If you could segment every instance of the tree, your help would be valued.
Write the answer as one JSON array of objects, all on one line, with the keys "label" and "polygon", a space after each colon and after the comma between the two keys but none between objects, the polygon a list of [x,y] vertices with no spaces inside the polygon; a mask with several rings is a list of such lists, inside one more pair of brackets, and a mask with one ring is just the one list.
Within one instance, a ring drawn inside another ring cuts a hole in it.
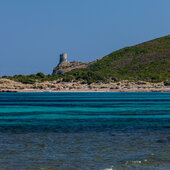
[{"label": "tree", "polygon": [[46,76],[41,72],[40,72],[36,74],[38,77],[43,78]]}]

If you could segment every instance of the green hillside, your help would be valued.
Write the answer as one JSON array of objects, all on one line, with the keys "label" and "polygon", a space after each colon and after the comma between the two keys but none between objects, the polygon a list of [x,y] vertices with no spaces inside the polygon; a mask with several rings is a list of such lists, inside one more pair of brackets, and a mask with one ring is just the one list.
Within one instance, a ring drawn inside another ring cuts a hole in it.
[{"label": "green hillside", "polygon": [[170,35],[160,38],[134,46],[121,49],[110,54],[97,61],[97,62],[85,69],[77,70],[72,71],[64,75],[65,80],[68,81],[75,77],[76,80],[80,80],[82,79],[86,82],[91,82],[102,81],[106,82],[110,80],[132,80],[136,81],[140,80],[152,82],[169,81],[170,79]]},{"label": "green hillside", "polygon": [[127,47],[112,53],[95,62],[86,68],[82,69],[73,70],[62,75],[44,75],[43,73],[39,73],[25,76],[26,75],[16,75],[12,77],[4,76],[6,78],[19,81],[23,83],[32,83],[46,81],[61,79],[68,82],[73,80],[80,81],[84,83],[103,82],[108,82],[112,80],[117,81],[124,80],[137,81],[141,80],[151,82],[155,82],[170,81],[170,35],[163,37],[131,47]]}]

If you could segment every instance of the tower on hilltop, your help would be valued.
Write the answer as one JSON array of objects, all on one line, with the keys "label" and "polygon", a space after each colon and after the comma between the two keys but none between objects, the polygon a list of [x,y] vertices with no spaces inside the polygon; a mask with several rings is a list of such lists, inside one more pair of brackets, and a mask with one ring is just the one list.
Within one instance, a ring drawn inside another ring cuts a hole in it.
[{"label": "tower on hilltop", "polygon": [[60,75],[75,69],[84,68],[85,68],[90,64],[86,63],[78,62],[74,61],[70,62],[67,61],[67,53],[62,53],[61,55],[60,53],[59,63],[53,70],[52,74],[54,75],[56,74]]},{"label": "tower on hilltop", "polygon": [[67,64],[67,53],[62,53],[61,55],[60,53],[60,58],[59,65],[62,64]]}]

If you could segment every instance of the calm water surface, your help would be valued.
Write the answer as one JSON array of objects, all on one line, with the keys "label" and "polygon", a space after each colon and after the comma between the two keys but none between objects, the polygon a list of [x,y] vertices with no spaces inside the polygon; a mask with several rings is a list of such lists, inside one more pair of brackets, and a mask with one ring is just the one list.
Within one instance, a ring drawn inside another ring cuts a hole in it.
[{"label": "calm water surface", "polygon": [[111,170],[138,169],[144,170],[151,169],[170,170],[170,93],[0,93],[0,169],[37,169],[86,170]]}]

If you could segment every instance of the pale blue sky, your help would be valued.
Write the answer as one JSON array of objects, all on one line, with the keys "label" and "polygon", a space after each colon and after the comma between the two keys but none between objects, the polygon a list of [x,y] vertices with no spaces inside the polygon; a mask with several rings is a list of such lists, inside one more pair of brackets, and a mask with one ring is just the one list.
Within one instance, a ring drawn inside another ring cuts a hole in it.
[{"label": "pale blue sky", "polygon": [[40,72],[47,74],[51,73],[53,68],[57,65],[60,53],[64,52],[68,52],[68,61],[76,60],[85,62],[87,61],[91,61],[108,54],[115,50],[155,38],[170,34],[170,0],[0,0],[0,75],[29,74]]}]

